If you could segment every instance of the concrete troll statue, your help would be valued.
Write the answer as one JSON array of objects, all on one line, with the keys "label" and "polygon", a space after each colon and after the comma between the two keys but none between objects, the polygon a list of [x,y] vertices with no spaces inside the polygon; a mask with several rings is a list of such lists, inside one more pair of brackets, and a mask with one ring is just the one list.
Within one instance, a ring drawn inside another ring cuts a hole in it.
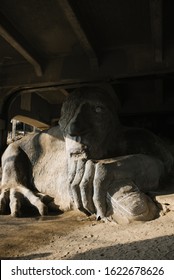
[{"label": "concrete troll statue", "polygon": [[76,208],[88,215],[94,214],[99,219],[113,219],[119,223],[123,221],[130,222],[136,220],[149,220],[157,217],[159,210],[155,203],[147,193],[157,189],[162,181],[170,174],[173,166],[173,157],[162,141],[155,135],[147,130],[122,126],[118,118],[119,102],[113,89],[108,85],[97,86],[80,88],[71,93],[62,107],[59,125],[37,134],[27,136],[9,145],[2,157],[2,178],[0,200],[0,213],[15,216],[21,216],[26,206],[34,207],[41,215],[45,215],[47,211],[59,209],[63,211]]}]

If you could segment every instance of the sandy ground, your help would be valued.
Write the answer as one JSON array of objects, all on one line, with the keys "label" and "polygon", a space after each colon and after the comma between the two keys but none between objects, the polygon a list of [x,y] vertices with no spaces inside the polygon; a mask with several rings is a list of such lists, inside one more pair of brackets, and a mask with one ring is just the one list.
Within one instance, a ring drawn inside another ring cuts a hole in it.
[{"label": "sandy ground", "polygon": [[161,216],[155,220],[147,222],[136,222],[125,225],[121,225],[111,222],[105,223],[100,221],[96,221],[95,217],[87,218],[81,213],[77,211],[73,211],[67,212],[58,216],[53,216],[29,218],[13,218],[9,216],[0,216],[0,259],[7,259],[68,259],[121,259],[174,259],[174,195],[158,197],[159,201],[163,203],[165,210]]}]

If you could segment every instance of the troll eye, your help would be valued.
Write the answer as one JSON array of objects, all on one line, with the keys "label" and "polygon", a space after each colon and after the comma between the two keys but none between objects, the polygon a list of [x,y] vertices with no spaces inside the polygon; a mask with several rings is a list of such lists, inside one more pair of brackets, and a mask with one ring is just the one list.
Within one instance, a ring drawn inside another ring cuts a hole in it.
[{"label": "troll eye", "polygon": [[96,106],[95,109],[96,114],[97,113],[101,113],[103,109],[101,106]]}]

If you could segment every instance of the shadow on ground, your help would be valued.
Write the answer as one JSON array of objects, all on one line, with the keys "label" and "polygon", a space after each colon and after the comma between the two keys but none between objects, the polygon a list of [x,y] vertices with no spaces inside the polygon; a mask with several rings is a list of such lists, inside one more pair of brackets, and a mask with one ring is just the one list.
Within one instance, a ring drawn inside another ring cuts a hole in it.
[{"label": "shadow on ground", "polygon": [[41,254],[33,254],[25,255],[21,257],[13,257],[5,258],[0,256],[0,259],[3,260],[31,260],[41,258],[48,258],[49,260],[49,256],[52,254],[50,253],[45,253]]},{"label": "shadow on ground", "polygon": [[123,244],[120,244],[99,248],[93,250],[85,251],[87,252],[77,254],[70,258],[68,259],[87,260],[92,260],[90,259],[101,260],[103,259],[108,260],[112,259],[119,260],[128,260],[141,259],[146,260],[144,259],[150,260],[148,259],[157,260],[174,260],[174,235],[168,235],[170,236],[165,236],[146,240],[135,242]]}]

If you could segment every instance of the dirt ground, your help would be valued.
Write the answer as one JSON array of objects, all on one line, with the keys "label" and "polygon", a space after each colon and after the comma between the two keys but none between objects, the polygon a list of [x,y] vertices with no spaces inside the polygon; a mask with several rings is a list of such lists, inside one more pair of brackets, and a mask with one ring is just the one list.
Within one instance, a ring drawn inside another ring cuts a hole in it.
[{"label": "dirt ground", "polygon": [[168,259],[166,260],[174,259],[174,195],[162,196],[156,197],[160,201],[165,209],[162,213],[160,217],[155,220],[146,222],[136,222],[125,225],[120,225],[113,222],[104,223],[100,221],[96,221],[95,217],[87,218],[81,213],[77,211],[73,211],[67,212],[58,216],[53,216],[29,218],[13,218],[9,216],[0,216],[0,259],[23,259],[32,260],[37,259],[41,260],[56,259],[97,259],[147,259]]}]

